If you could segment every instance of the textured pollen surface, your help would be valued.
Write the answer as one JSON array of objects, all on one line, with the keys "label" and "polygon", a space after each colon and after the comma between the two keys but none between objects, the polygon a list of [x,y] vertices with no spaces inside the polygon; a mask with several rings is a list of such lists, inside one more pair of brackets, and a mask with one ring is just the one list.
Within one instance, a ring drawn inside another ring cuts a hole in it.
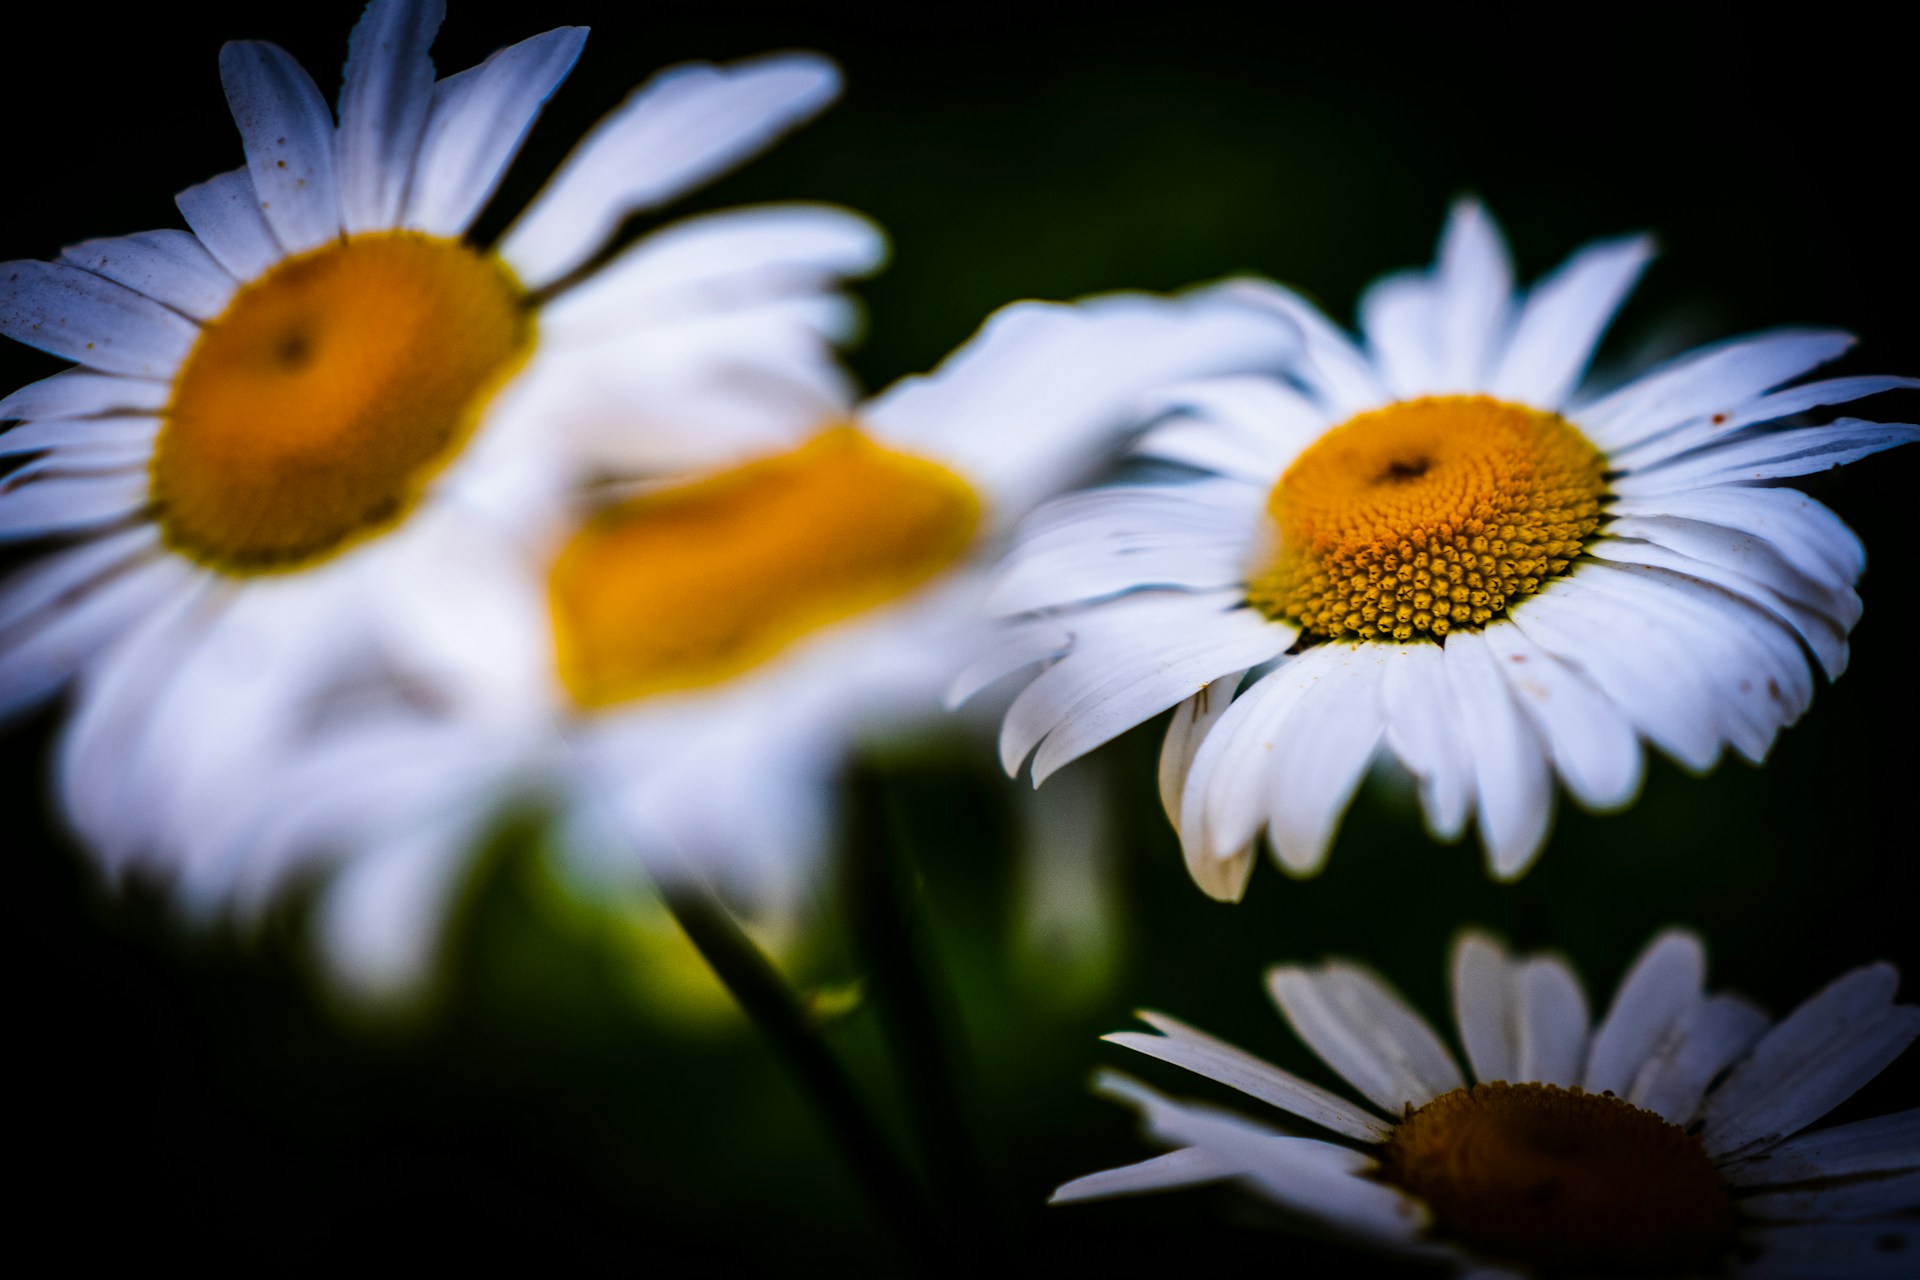
[{"label": "textured pollen surface", "polygon": [[1291,621],[1314,636],[1407,639],[1423,634],[1441,639],[1454,627],[1479,627],[1565,569],[1600,523],[1605,492],[1603,455],[1564,418],[1482,396],[1446,396],[1402,402],[1357,416],[1323,435],[1287,469],[1267,500],[1275,538],[1265,564],[1249,578],[1249,601],[1270,617]]},{"label": "textured pollen surface", "polygon": [[764,662],[812,631],[904,596],[954,563],[972,543],[982,511],[978,495],[963,479],[933,462],[880,447],[851,427],[835,427],[789,453],[759,460],[708,478],[635,498],[586,523],[557,558],[548,584],[560,678],[578,707],[602,707],[649,695],[716,684]]},{"label": "textured pollen surface", "polygon": [[149,474],[154,511],[168,546],[215,569],[236,574],[282,571],[312,563],[390,525],[409,511],[428,481],[463,446],[493,390],[518,367],[532,340],[531,321],[521,291],[502,266],[456,242],[410,232],[377,232],[354,237],[287,259],[241,289],[196,342],[175,382]]},{"label": "textured pollen surface", "polygon": [[1496,1257],[1552,1270],[1571,1268],[1584,1273],[1663,1273],[1710,1261],[1728,1244],[1736,1217],[1732,1194],[1694,1135],[1616,1097],[1537,1083],[1490,1083],[1450,1092],[1421,1107],[1399,1124],[1381,1154],[1383,1178],[1419,1197],[1432,1209],[1440,1230]]}]

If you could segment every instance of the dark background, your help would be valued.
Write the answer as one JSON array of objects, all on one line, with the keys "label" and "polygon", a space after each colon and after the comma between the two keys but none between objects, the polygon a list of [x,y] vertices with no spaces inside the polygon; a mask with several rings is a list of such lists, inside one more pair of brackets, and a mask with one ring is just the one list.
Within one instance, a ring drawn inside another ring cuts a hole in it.
[{"label": "dark background", "polygon": [[[1865,339],[1845,370],[1920,373],[1920,250],[1910,189],[1915,154],[1911,45],[1862,11],[1820,5],[1789,26],[1736,9],[1441,11],[1269,9],[1257,23],[1185,5],[1144,22],[1108,8],[874,12],[839,6],[455,5],[436,52],[443,75],[550,24],[587,22],[595,34],[481,229],[498,231],[580,132],[658,65],[804,46],[839,58],[850,87],[824,119],[673,211],[799,197],[865,210],[892,232],[896,261],[863,288],[872,330],[852,362],[871,387],[932,364],[1002,302],[1259,271],[1305,288],[1344,321],[1371,276],[1427,259],[1449,198],[1478,191],[1505,224],[1526,277],[1594,236],[1652,227],[1666,250],[1606,349],[1624,360],[1774,323],[1840,323]],[[217,1270],[274,1262],[534,1258],[630,1271],[687,1259],[750,1275],[826,1264],[897,1267],[818,1127],[748,1031],[711,1008],[693,1020],[661,998],[631,927],[558,894],[521,837],[502,838],[472,896],[438,1000],[413,1018],[374,1021],[333,1008],[308,977],[297,904],[259,939],[186,935],[149,890],[103,891],[46,813],[48,711],[0,736],[5,808],[16,1238],[75,1256],[194,1259]],[[1363,792],[1323,878],[1293,884],[1263,864],[1241,907],[1212,905],[1190,886],[1151,791],[1153,728],[1110,749],[1122,836],[1107,879],[1122,903],[1104,954],[1052,954],[1017,937],[1011,788],[977,744],[917,755],[891,769],[922,876],[914,926],[945,968],[1003,1243],[988,1246],[997,1270],[1241,1258],[1306,1274],[1353,1270],[1345,1255],[1259,1230],[1222,1191],[1046,1211],[1044,1194],[1064,1178],[1145,1155],[1126,1116],[1084,1092],[1091,1066],[1120,1064],[1178,1092],[1207,1087],[1095,1042],[1139,1004],[1164,1008],[1324,1080],[1265,1004],[1257,978],[1265,964],[1338,952],[1366,958],[1439,1018],[1447,939],[1467,921],[1572,955],[1598,1003],[1653,929],[1684,922],[1708,936],[1715,979],[1784,1010],[1845,968],[1883,956],[1919,973],[1909,767],[1916,708],[1913,450],[1807,482],[1863,535],[1872,556],[1852,668],[1757,771],[1735,761],[1700,781],[1659,760],[1635,809],[1606,819],[1565,810],[1542,864],[1517,887],[1490,883],[1472,843],[1435,847],[1392,794]],[[176,224],[172,193],[240,161],[215,69],[222,39],[261,36],[289,47],[332,97],[356,5],[205,5],[118,12],[44,5],[5,18],[6,187],[0,256],[45,256],[81,238]],[[832,1033],[868,1087],[889,1100],[871,1015],[856,1009]],[[1910,1055],[1844,1114],[1911,1106],[1919,1073]],[[0,386],[44,376],[58,362],[13,346],[0,352]],[[846,982],[858,972],[829,942],[807,964],[808,981]],[[1863,417],[1913,418],[1911,396],[1865,405]]]}]

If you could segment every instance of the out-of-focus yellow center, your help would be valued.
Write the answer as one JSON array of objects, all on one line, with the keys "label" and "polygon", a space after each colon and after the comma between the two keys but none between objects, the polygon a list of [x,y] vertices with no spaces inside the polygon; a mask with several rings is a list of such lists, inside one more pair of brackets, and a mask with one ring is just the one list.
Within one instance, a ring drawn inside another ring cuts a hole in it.
[{"label": "out-of-focus yellow center", "polygon": [[1398,1125],[1381,1153],[1382,1177],[1425,1201],[1443,1232],[1497,1258],[1548,1270],[1573,1269],[1583,1274],[1681,1270],[1711,1261],[1729,1242],[1737,1215],[1730,1190],[1695,1138],[1662,1118],[1612,1096],[1536,1083],[1490,1083],[1450,1092],[1419,1108]]},{"label": "out-of-focus yellow center", "polygon": [[1441,639],[1452,627],[1481,627],[1565,568],[1601,522],[1605,458],[1575,427],[1557,415],[1481,396],[1443,396],[1406,401],[1359,415],[1326,433],[1294,461],[1271,492],[1266,506],[1275,534],[1271,552],[1250,577],[1248,599],[1268,616],[1293,622],[1313,636],[1410,639],[1423,633]]},{"label": "out-of-focus yellow center", "polygon": [[708,478],[637,497],[592,519],[568,542],[550,573],[550,597],[560,678],[580,708],[598,708],[657,693],[714,685],[758,665],[819,628],[898,599],[950,567],[972,543],[982,514],[980,498],[964,479],[936,463],[881,447],[851,427],[835,427],[790,453],[761,459]]},{"label": "out-of-focus yellow center", "polygon": [[461,449],[493,391],[517,369],[532,342],[531,314],[522,291],[499,261],[450,240],[402,231],[361,234],[284,260],[239,290],[223,312],[205,328],[177,376],[150,468],[151,498],[164,539],[174,550],[226,573],[247,574],[302,568],[394,524],[409,511],[429,480]]}]

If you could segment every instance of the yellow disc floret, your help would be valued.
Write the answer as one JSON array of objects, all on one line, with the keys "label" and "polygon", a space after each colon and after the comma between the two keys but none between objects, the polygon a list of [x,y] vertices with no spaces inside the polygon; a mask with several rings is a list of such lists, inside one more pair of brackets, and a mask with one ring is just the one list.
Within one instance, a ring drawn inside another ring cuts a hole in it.
[{"label": "yellow disc floret", "polygon": [[523,294],[503,265],[454,241],[404,231],[361,234],[284,260],[240,290],[203,332],[177,376],[151,465],[151,496],[164,539],[175,550],[226,573],[258,573],[304,567],[393,524],[411,508],[426,484],[464,444],[492,392],[516,369],[532,342],[531,314]]},{"label": "yellow disc floret", "polygon": [[1406,401],[1357,416],[1323,435],[1288,468],[1267,499],[1274,541],[1249,580],[1249,601],[1269,616],[1293,622],[1312,636],[1409,639],[1422,634],[1441,639],[1454,627],[1481,627],[1566,568],[1601,522],[1605,458],[1576,428],[1557,415],[1481,396],[1445,396]]},{"label": "yellow disc floret", "polygon": [[761,459],[708,478],[637,497],[592,519],[568,542],[551,571],[550,592],[559,675],[578,706],[593,709],[660,692],[712,685],[756,666],[817,629],[906,595],[952,565],[972,543],[981,515],[981,500],[964,479],[933,462],[884,448],[850,427],[835,427],[789,453]]},{"label": "yellow disc floret", "polygon": [[1573,1269],[1583,1274],[1680,1270],[1712,1260],[1729,1242],[1737,1214],[1731,1192],[1694,1135],[1617,1097],[1537,1083],[1490,1083],[1450,1092],[1421,1107],[1396,1126],[1381,1155],[1382,1177],[1426,1202],[1442,1232],[1492,1256],[1550,1270]]}]

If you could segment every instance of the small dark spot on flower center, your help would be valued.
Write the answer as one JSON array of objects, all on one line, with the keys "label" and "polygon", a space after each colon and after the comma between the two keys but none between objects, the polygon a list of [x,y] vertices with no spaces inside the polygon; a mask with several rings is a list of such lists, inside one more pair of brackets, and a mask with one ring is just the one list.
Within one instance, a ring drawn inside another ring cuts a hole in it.
[{"label": "small dark spot on flower center", "polygon": [[1431,465],[1431,459],[1421,456],[1392,460],[1378,479],[1384,483],[1399,483],[1425,476]]}]

